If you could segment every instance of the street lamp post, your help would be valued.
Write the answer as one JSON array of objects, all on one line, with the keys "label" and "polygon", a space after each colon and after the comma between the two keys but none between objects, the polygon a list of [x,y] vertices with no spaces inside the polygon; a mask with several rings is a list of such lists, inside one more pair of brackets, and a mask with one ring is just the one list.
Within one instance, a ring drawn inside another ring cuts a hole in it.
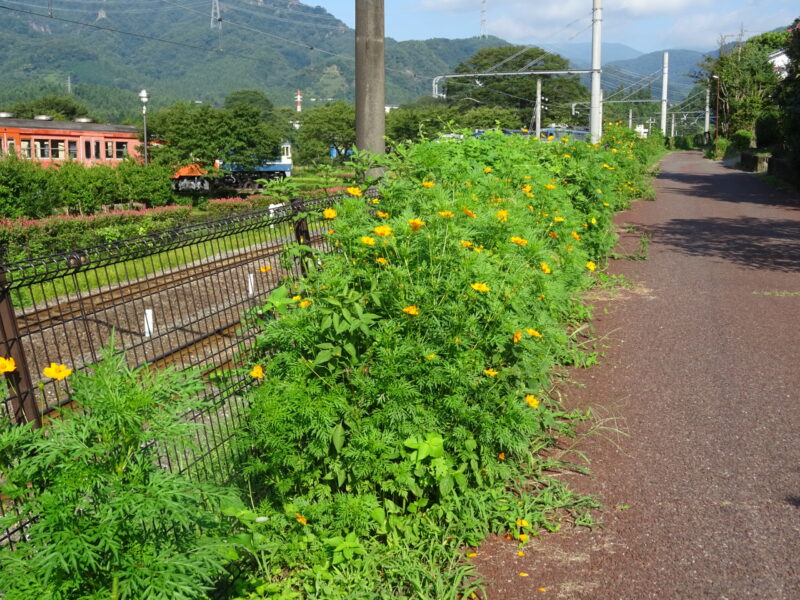
[{"label": "street lamp post", "polygon": [[139,94],[139,98],[142,103],[143,127],[143,148],[144,164],[148,166],[148,146],[147,133],[146,112],[146,108],[149,97],[147,91],[144,89],[142,89]]}]

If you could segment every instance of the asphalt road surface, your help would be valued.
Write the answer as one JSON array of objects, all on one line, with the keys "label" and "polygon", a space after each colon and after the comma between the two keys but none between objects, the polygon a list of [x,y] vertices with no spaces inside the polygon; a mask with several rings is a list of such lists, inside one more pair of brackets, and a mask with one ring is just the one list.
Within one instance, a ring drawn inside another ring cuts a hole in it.
[{"label": "asphalt road surface", "polygon": [[692,151],[669,154],[662,162],[655,201],[642,201],[616,218],[622,234],[620,253],[636,254],[642,234],[648,236],[647,260],[614,259],[608,271],[623,275],[634,287],[615,293],[598,293],[593,299],[598,348],[606,353],[599,366],[571,373],[578,385],[567,386],[568,405],[593,409],[627,434],[592,435],[579,445],[592,458],[591,475],[561,474],[576,490],[597,495],[605,507],[596,514],[605,526],[596,529],[570,528],[537,537],[519,558],[516,544],[496,537],[486,541],[474,560],[486,580],[490,600],[567,599],[800,599],[800,196],[776,191],[753,175],[731,170]]}]

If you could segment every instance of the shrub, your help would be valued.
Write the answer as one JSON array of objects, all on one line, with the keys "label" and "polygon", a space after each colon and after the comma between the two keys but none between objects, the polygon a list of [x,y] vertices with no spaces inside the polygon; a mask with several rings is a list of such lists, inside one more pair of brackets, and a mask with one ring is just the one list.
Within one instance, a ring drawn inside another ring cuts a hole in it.
[{"label": "shrub", "polygon": [[770,111],[762,114],[757,120],[755,125],[757,145],[758,148],[766,148],[779,146],[782,142],[783,138],[783,134],[779,120],[779,115],[774,111]]},{"label": "shrub", "polygon": [[200,599],[221,571],[224,561],[217,537],[228,531],[219,513],[219,503],[228,503],[233,492],[160,469],[157,463],[161,452],[187,449],[195,428],[183,418],[199,407],[200,379],[170,370],[128,369],[124,357],[108,350],[90,374],[75,374],[71,397],[75,408],[64,408],[42,429],[5,425],[0,430],[0,471],[4,474],[0,494],[17,502],[18,512],[0,520],[0,526],[27,524],[26,538],[15,543],[17,549],[0,548],[0,592],[6,600],[38,598],[83,599]]},{"label": "shrub", "polygon": [[0,158],[0,217],[20,217],[24,216],[36,218],[52,214],[53,208],[59,205],[57,199],[58,186],[54,181],[52,170],[45,169],[37,162],[19,158],[13,153]]},{"label": "shrub", "polygon": [[750,149],[753,144],[753,135],[751,131],[747,130],[737,130],[731,137],[731,146],[736,150],[741,152]]},{"label": "shrub", "polygon": [[553,527],[556,507],[570,509],[580,522],[586,522],[587,499],[578,499],[559,484],[539,477],[547,460],[538,454],[559,435],[569,435],[577,414],[566,414],[547,393],[555,366],[590,363],[594,357],[581,351],[571,333],[590,313],[575,295],[593,284],[593,272],[614,244],[610,216],[643,191],[647,159],[661,153],[662,139],[637,140],[632,133],[612,126],[607,129],[604,146],[566,140],[549,142],[497,134],[398,147],[398,157],[388,159],[389,179],[382,184],[380,200],[345,199],[333,208],[327,240],[338,252],[305,260],[307,277],[293,280],[277,290],[266,305],[252,313],[251,324],[259,329],[253,374],[265,380],[252,394],[252,407],[241,438],[249,457],[243,470],[263,498],[258,514],[268,515],[263,548],[271,550],[268,573],[337,559],[321,540],[336,540],[334,547],[349,548],[355,562],[394,581],[395,593],[403,593],[403,574],[386,567],[392,560],[368,560],[369,555],[387,556],[383,547],[477,542],[489,531],[513,531],[523,544],[529,532]]}]

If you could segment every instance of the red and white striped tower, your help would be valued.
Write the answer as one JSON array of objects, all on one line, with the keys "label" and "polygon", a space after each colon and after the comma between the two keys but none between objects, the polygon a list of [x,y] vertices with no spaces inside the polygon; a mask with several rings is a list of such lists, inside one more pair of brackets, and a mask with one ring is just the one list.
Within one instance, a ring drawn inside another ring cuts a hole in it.
[{"label": "red and white striped tower", "polygon": [[298,88],[297,93],[295,98],[296,102],[296,112],[299,112],[298,113],[302,111],[302,99],[303,97],[300,90]]}]

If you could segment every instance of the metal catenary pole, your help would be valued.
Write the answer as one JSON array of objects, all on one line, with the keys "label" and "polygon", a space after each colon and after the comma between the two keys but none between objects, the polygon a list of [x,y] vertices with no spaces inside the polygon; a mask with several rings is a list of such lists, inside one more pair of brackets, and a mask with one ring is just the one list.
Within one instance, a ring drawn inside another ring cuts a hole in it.
[{"label": "metal catenary pole", "polygon": [[591,143],[598,143],[602,135],[601,96],[601,35],[602,13],[602,4],[601,0],[593,0],[592,33],[591,95],[590,122],[590,127]]},{"label": "metal catenary pole", "polygon": [[662,133],[666,136],[667,132],[667,118],[668,96],[668,75],[669,53],[664,51],[663,56],[662,83],[661,106],[661,118],[660,125]]},{"label": "metal catenary pole", "polygon": [[541,135],[541,119],[542,97],[542,82],[541,78],[537,78],[536,85],[536,94],[535,117],[535,130],[536,140],[540,139]]}]

